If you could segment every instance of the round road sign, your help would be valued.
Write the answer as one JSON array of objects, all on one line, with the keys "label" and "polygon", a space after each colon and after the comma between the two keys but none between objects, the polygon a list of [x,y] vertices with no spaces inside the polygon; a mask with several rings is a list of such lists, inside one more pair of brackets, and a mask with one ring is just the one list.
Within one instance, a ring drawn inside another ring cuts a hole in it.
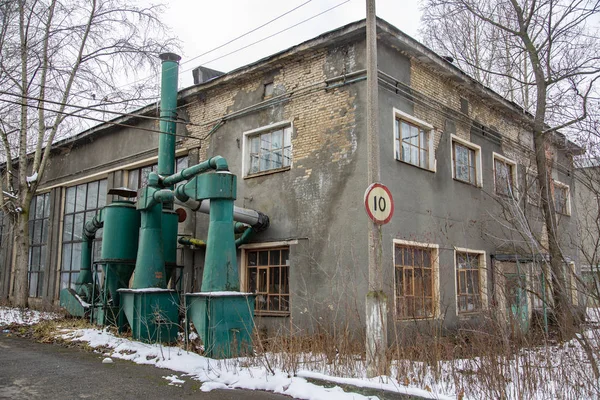
[{"label": "round road sign", "polygon": [[365,209],[369,218],[377,224],[387,224],[392,218],[394,210],[394,205],[391,193],[387,187],[380,183],[372,183],[367,189],[364,196]]}]

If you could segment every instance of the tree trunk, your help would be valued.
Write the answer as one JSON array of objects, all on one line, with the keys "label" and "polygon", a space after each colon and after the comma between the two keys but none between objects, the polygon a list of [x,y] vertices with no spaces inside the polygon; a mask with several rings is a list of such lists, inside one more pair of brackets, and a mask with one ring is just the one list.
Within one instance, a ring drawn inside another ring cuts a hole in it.
[{"label": "tree trunk", "polygon": [[552,182],[552,167],[548,162],[546,151],[547,147],[547,136],[539,129],[535,129],[534,138],[536,165],[538,170],[538,174],[537,178],[540,189],[541,203],[548,240],[548,249],[550,260],[551,279],[552,289],[553,309],[560,334],[563,339],[567,339],[571,333],[572,323],[572,316],[569,298],[566,292],[566,275],[564,267],[565,263],[560,248],[560,242],[557,223],[555,206],[551,188]]},{"label": "tree trunk", "polygon": [[25,206],[22,213],[18,215],[15,227],[15,245],[16,256],[14,268],[14,287],[13,292],[14,294],[12,304],[17,307],[22,307],[24,308],[28,306],[29,285],[28,272],[29,244],[29,233],[28,229],[29,205]]}]

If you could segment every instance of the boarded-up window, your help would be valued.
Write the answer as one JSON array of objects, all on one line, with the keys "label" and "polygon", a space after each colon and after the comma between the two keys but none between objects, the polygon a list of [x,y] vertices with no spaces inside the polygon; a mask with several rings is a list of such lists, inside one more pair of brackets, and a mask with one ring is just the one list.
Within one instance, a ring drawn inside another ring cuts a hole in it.
[{"label": "boarded-up window", "polygon": [[515,166],[512,164],[498,158],[494,158],[494,166],[495,188],[495,193],[504,196],[513,196],[513,192],[514,186],[513,178],[514,170]]}]

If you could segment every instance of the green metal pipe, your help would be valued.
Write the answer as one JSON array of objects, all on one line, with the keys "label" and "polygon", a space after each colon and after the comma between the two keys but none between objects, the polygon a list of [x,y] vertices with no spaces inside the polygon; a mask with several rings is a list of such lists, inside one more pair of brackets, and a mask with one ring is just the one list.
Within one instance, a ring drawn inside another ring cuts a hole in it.
[{"label": "green metal pipe", "polygon": [[247,243],[254,232],[253,230],[254,229],[249,227],[249,228],[245,230],[239,238],[235,240],[235,244],[236,248],[242,245]]},{"label": "green metal pipe", "polygon": [[177,113],[177,94],[179,62],[181,57],[173,53],[164,53],[159,56],[162,61],[161,100],[160,103],[160,129],[158,165],[157,171],[160,176],[168,176],[173,174],[175,170],[175,140]]},{"label": "green metal pipe", "polygon": [[[219,171],[228,171],[228,165],[225,159],[220,156],[215,156],[194,166],[187,168],[175,174],[163,178],[161,182],[163,186],[168,187],[180,182],[187,180],[195,176],[212,169]],[[186,202],[187,200],[181,200]]]},{"label": "green metal pipe", "polygon": [[92,260],[93,257],[92,252],[93,241],[97,231],[102,227],[104,223],[102,219],[102,211],[91,219],[93,220],[88,221],[84,224],[83,233],[84,242],[82,243],[80,267],[80,271],[76,282],[75,283],[75,290],[80,295],[85,294],[82,292],[84,286],[93,283],[93,278],[91,270]]}]

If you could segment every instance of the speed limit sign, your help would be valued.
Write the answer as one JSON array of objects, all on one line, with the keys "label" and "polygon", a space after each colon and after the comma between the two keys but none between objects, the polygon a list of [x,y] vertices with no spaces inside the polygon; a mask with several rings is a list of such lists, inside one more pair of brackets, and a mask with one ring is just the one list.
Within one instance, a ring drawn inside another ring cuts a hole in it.
[{"label": "speed limit sign", "polygon": [[394,205],[391,193],[387,187],[380,183],[372,183],[367,189],[364,196],[365,209],[370,219],[374,221],[377,224],[387,224],[392,218],[394,210]]}]

